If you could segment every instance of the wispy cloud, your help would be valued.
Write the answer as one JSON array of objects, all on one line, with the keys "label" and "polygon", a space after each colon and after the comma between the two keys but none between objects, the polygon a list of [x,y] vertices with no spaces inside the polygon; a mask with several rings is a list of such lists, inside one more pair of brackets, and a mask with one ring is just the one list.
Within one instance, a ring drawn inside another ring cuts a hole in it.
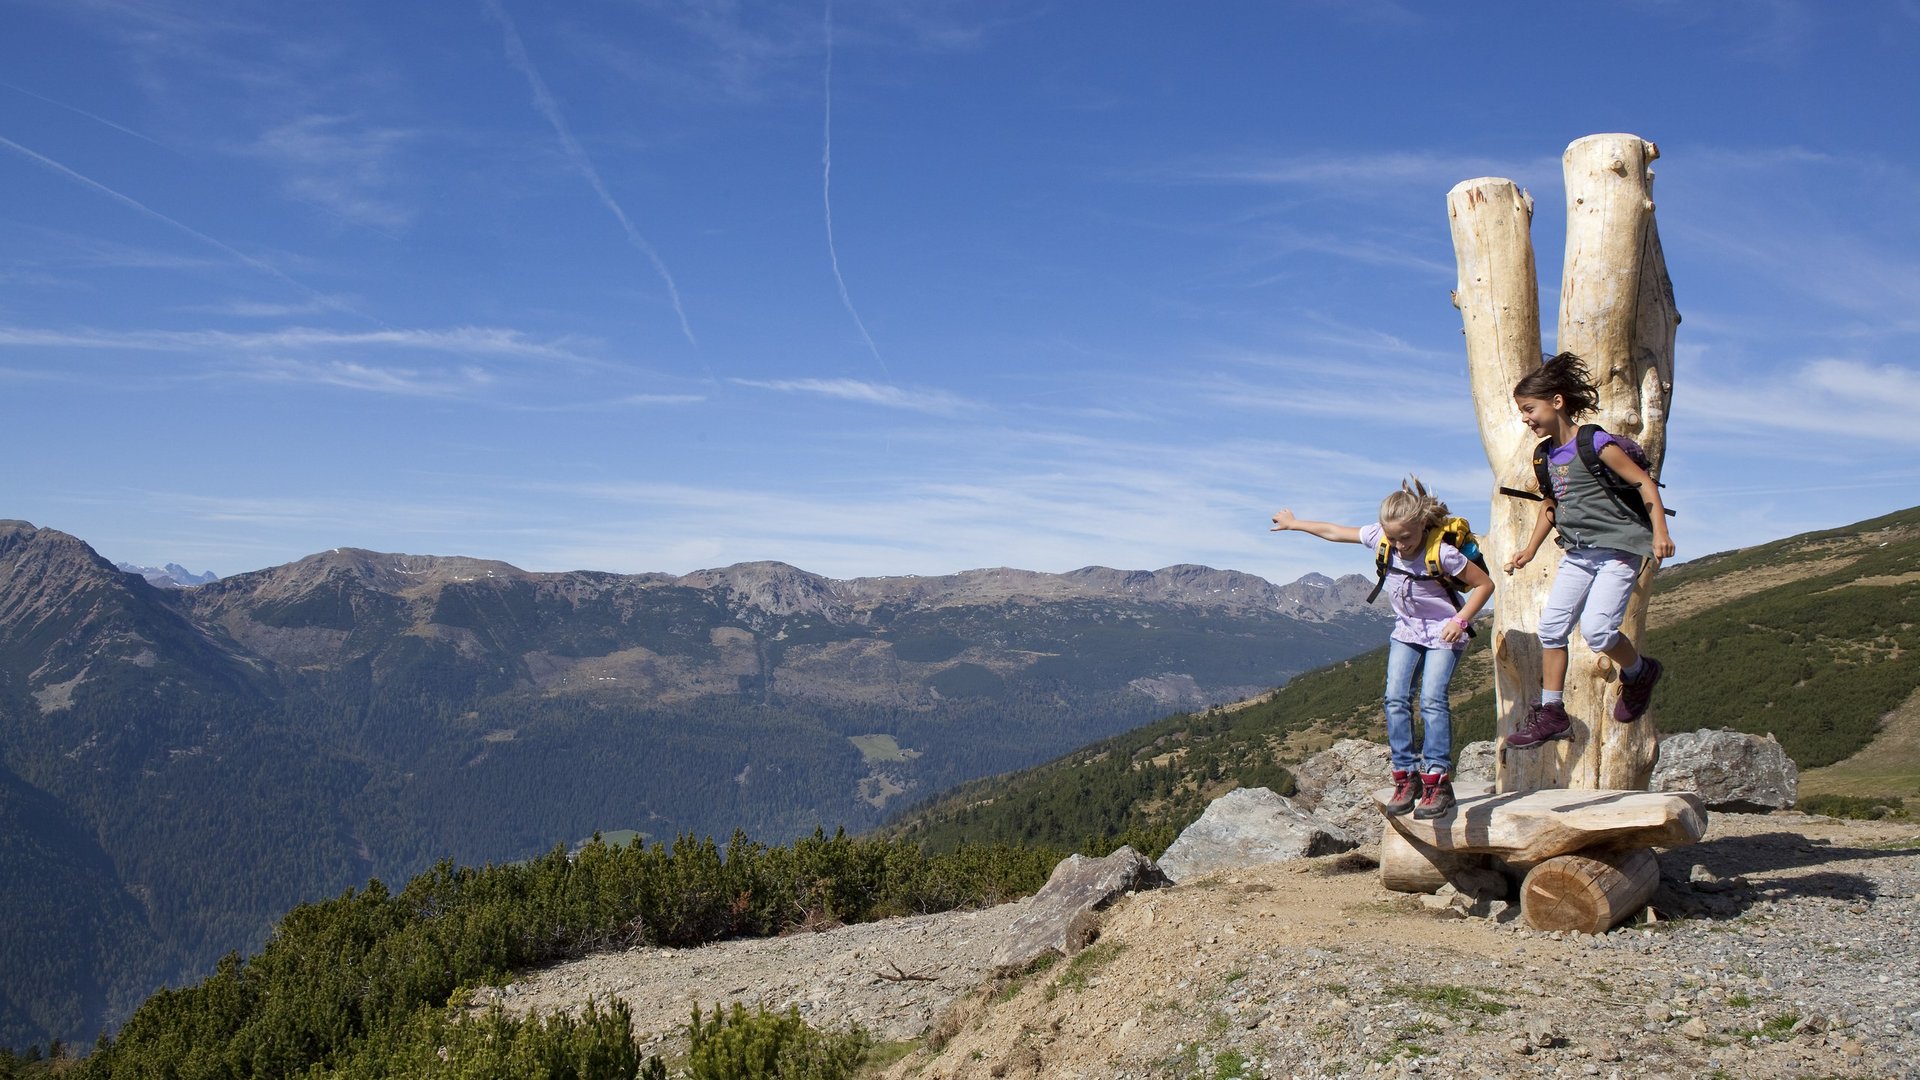
[{"label": "wispy cloud", "polygon": [[1383,186],[1435,188],[1443,191],[1462,180],[1483,176],[1559,176],[1559,158],[1515,158],[1415,152],[1348,153],[1328,151],[1301,151],[1284,155],[1245,152],[1186,161],[1138,173],[1140,179],[1176,182],[1302,187],[1321,189],[1376,189]]},{"label": "wispy cloud", "polygon": [[234,372],[236,376],[260,381],[320,385],[350,390],[411,397],[436,398],[466,397],[484,389],[494,381],[490,374],[479,368],[467,367],[452,371],[428,371],[404,368],[375,366],[354,361],[336,360],[308,361],[269,356],[253,358],[247,366]]},{"label": "wispy cloud", "polygon": [[393,158],[415,135],[402,129],[362,126],[343,116],[307,115],[266,130],[248,148],[248,152],[283,169],[286,190],[291,196],[312,203],[345,220],[383,230],[398,230],[411,223],[413,211],[385,194],[393,186]]},{"label": "wispy cloud", "polygon": [[[1920,398],[1920,371],[1894,364],[1841,358],[1821,358],[1766,376],[1709,370],[1689,372],[1678,409],[1690,400],[1712,403],[1710,408],[1684,411],[1686,425],[1723,433],[1740,433],[1744,442],[1752,442],[1761,431],[1853,439],[1863,443],[1920,446],[1920,427],[1912,423],[1910,403]],[[1798,454],[1805,451],[1790,441],[1774,440],[1773,444],[1781,453]]]},{"label": "wispy cloud", "polygon": [[178,331],[152,330],[120,331],[92,329],[62,330],[0,325],[0,348],[15,347],[168,351],[207,351],[273,353],[302,350],[356,348],[380,348],[595,365],[604,363],[579,351],[571,340],[541,341],[515,330],[487,327],[461,327],[441,330],[395,329],[361,332],[345,332],[302,327],[255,333],[214,330]]},{"label": "wispy cloud", "polygon": [[655,248],[633,224],[626,212],[610,192],[594,163],[570,130],[556,100],[528,54],[515,25],[500,0],[482,0],[485,9],[501,28],[509,62],[528,82],[534,105],[554,130],[569,160],[588,183],[600,201],[615,218],[629,242],[644,254],[666,286],[683,334],[689,343],[697,345],[674,278]]},{"label": "wispy cloud", "polygon": [[[183,305],[179,310],[206,314],[222,315],[240,318],[256,318],[267,319],[316,314],[331,310],[328,304],[318,301],[299,303],[279,303],[239,300],[208,304]],[[347,297],[335,297],[332,302],[343,305],[350,302]]]},{"label": "wispy cloud", "polygon": [[758,380],[735,378],[728,381],[738,385],[779,392],[809,394],[873,405],[944,415],[951,415],[977,407],[975,403],[945,391],[913,391],[894,386],[849,379]]}]

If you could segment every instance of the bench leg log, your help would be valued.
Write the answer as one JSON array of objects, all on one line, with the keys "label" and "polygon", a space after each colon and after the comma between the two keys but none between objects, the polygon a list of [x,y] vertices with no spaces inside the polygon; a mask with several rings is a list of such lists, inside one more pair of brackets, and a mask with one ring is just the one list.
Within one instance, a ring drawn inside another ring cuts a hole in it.
[{"label": "bench leg log", "polygon": [[1409,839],[1389,824],[1384,829],[1380,844],[1380,874],[1382,886],[1392,891],[1431,894],[1458,877],[1462,871],[1485,869],[1490,861],[1485,854],[1465,854],[1446,851]]},{"label": "bench leg log", "polygon": [[[1541,931],[1570,930],[1599,935],[1626,920],[1650,900],[1659,882],[1658,862],[1649,848],[1639,848],[1623,852],[1588,852],[1557,856],[1541,862],[1528,871],[1521,888],[1522,913],[1531,927]],[[1386,844],[1382,845],[1384,871]]]}]

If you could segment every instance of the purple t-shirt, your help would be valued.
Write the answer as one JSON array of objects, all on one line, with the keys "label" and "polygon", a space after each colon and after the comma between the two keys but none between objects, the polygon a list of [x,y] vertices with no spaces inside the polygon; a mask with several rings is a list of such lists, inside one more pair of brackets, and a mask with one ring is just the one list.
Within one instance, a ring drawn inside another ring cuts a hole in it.
[{"label": "purple t-shirt", "polygon": [[[1566,469],[1574,462],[1578,454],[1578,441],[1576,437],[1550,449],[1548,456],[1550,482],[1554,489],[1553,495],[1557,501],[1565,498],[1567,491]],[[1602,430],[1594,433],[1593,444],[1595,455],[1599,454],[1604,447],[1616,441],[1612,434]]]},{"label": "purple t-shirt", "polygon": [[[1441,633],[1446,622],[1458,613],[1439,581],[1417,580],[1404,574],[1389,573],[1383,590],[1396,617],[1391,638],[1427,648],[1465,649],[1466,638],[1450,643],[1442,640]],[[1468,561],[1454,546],[1443,541],[1439,548],[1440,567],[1443,571],[1456,577],[1463,573]],[[1411,574],[1425,574],[1424,557],[1419,553],[1409,561],[1390,548],[1388,565]],[[1360,541],[1370,552],[1376,550],[1383,533],[1383,527],[1376,522],[1361,526],[1359,533]]]}]

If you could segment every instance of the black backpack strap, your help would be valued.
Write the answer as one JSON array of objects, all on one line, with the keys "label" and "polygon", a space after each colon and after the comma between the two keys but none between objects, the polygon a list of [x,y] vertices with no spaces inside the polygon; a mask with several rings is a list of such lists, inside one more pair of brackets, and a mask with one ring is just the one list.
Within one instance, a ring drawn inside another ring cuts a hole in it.
[{"label": "black backpack strap", "polygon": [[1543,438],[1536,446],[1532,461],[1533,468],[1540,499],[1544,500],[1553,498],[1551,483],[1549,473],[1549,456],[1552,449],[1552,438]]},{"label": "black backpack strap", "polygon": [[1599,424],[1582,424],[1575,435],[1579,457],[1588,470],[1623,509],[1644,525],[1651,525],[1651,513],[1637,487],[1620,476],[1602,461],[1594,444],[1596,434],[1604,430]]}]

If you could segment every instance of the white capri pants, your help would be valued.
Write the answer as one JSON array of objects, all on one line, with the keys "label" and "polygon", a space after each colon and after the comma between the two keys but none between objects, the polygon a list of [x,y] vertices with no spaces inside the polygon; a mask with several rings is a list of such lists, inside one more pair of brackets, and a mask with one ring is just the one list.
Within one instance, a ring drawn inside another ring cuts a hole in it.
[{"label": "white capri pants", "polygon": [[1566,550],[1557,568],[1539,624],[1538,636],[1542,648],[1554,649],[1567,647],[1576,619],[1587,644],[1596,651],[1605,651],[1621,639],[1620,629],[1634,587],[1644,562],[1640,556],[1611,548],[1578,548]]}]

